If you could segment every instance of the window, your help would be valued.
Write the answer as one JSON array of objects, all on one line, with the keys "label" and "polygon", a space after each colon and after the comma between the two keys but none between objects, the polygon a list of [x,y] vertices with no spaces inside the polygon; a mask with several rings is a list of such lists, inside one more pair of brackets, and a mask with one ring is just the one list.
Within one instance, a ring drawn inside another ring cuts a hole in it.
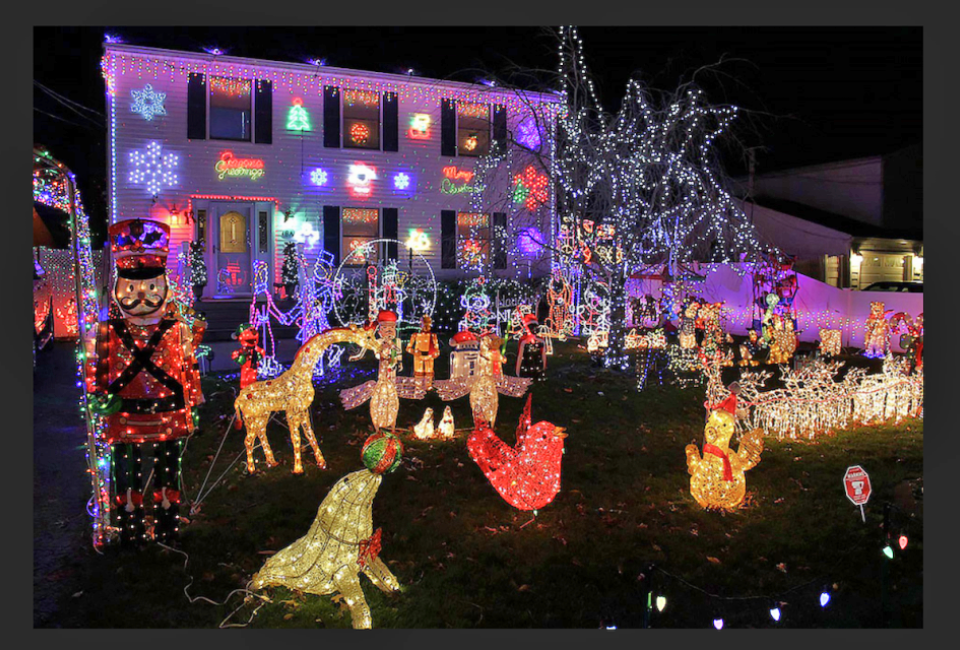
[{"label": "window", "polygon": [[489,106],[485,104],[472,104],[458,101],[457,106],[458,121],[457,132],[457,149],[458,155],[467,156],[482,156],[489,154],[490,142],[490,132],[491,124]]},{"label": "window", "polygon": [[375,149],[380,150],[380,99],[377,93],[367,91],[349,90],[343,92],[343,148]]},{"label": "window", "polygon": [[344,259],[360,248],[362,252],[352,255],[348,261],[348,265],[355,266],[377,261],[377,246],[363,246],[379,238],[379,209],[351,208],[343,208],[342,213],[342,252]]},{"label": "window", "polygon": [[251,141],[251,81],[245,80],[217,77],[212,77],[210,85],[210,103],[209,107],[210,121],[210,138],[232,140]]},{"label": "window", "polygon": [[465,270],[482,270],[486,265],[490,252],[490,222],[488,214],[457,212],[457,237],[458,267]]},{"label": "window", "polygon": [[246,220],[244,216],[235,211],[230,211],[220,216],[220,253],[247,253],[246,228]]}]

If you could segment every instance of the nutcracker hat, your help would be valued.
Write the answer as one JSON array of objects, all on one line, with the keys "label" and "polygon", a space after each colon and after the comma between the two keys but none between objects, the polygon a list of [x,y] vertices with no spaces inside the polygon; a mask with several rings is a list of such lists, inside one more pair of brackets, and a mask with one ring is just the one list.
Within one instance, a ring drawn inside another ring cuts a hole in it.
[{"label": "nutcracker hat", "polygon": [[169,251],[169,241],[170,231],[169,226],[161,222],[147,219],[134,219],[116,222],[109,227],[108,232],[111,244],[111,252],[114,258],[119,277],[134,279],[145,279],[163,274],[166,270],[166,262]]},{"label": "nutcracker hat", "polygon": [[384,310],[382,310],[378,313],[377,320],[378,323],[396,323],[398,319],[397,315],[395,312]]}]

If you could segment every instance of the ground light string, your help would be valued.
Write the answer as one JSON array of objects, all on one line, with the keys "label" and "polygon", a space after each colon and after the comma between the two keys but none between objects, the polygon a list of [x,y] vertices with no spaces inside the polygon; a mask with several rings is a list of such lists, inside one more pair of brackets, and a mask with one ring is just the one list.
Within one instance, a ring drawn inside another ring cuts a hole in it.
[{"label": "ground light string", "polygon": [[[702,593],[710,598],[723,601],[735,601],[758,600],[774,603],[771,613],[776,609],[777,614],[774,620],[779,623],[780,618],[779,603],[782,598],[789,594],[818,583],[823,584],[826,575],[832,572],[853,555],[861,552],[863,546],[870,542],[865,541],[850,550],[838,559],[829,570],[812,579],[785,590],[772,595],[732,596],[725,596],[713,593],[663,569],[653,563],[649,568],[652,578],[653,572],[658,572],[692,589]],[[892,527],[890,522],[889,515],[885,514],[882,526],[885,540],[888,546]],[[652,584],[648,590],[645,621],[649,621],[649,617],[655,590]],[[820,606],[824,608],[831,598],[829,591],[825,589],[821,594]],[[909,517],[899,524],[922,525],[922,521],[914,517]],[[891,503],[885,501],[884,506],[885,512],[893,509],[903,513],[904,511]],[[885,557],[884,564],[893,558],[883,553]],[[722,628],[722,617],[719,624]]]},{"label": "ground light string", "polygon": [[[229,627],[245,627],[250,624],[261,608],[266,604],[272,602],[269,598],[252,591],[245,587],[231,591],[222,602],[217,602],[204,596],[191,597],[188,591],[194,580],[193,575],[186,572],[189,561],[189,555],[185,552],[162,543],[158,541],[158,545],[170,551],[181,554],[185,557],[183,568],[184,572],[189,576],[189,581],[183,591],[188,600],[192,604],[198,601],[204,601],[216,606],[224,606],[234,594],[240,593],[247,594],[239,606],[226,616],[217,627],[221,629]],[[246,623],[239,624],[233,623],[227,624],[228,620],[247,603],[250,598],[256,598],[262,602],[254,609]],[[249,587],[250,581],[246,585]]]}]

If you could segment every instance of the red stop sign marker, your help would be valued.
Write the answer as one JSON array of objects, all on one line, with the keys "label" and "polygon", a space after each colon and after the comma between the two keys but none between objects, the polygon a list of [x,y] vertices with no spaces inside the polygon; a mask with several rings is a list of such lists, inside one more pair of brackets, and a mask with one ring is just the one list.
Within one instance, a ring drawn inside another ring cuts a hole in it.
[{"label": "red stop sign marker", "polygon": [[863,506],[868,500],[872,490],[869,477],[865,471],[861,466],[857,465],[848,468],[844,476],[843,481],[846,495],[853,504],[859,506]]}]

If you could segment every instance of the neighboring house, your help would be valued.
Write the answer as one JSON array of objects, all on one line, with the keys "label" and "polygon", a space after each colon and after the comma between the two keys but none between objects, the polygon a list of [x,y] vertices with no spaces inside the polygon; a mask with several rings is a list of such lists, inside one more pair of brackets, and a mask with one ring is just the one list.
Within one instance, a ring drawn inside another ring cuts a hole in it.
[{"label": "neighboring house", "polygon": [[917,145],[886,155],[781,171],[756,176],[749,182],[751,199],[743,202],[744,211],[769,241],[797,259],[797,270],[837,287],[863,289],[876,282],[923,282],[922,149]]},{"label": "neighboring house", "polygon": [[[203,241],[209,278],[202,299],[251,299],[254,262],[266,262],[273,282],[280,283],[284,242],[297,240],[309,262],[326,249],[337,263],[364,262],[350,252],[366,242],[380,238],[404,241],[417,230],[422,253],[440,280],[484,273],[504,277],[525,277],[531,267],[529,254],[492,236],[494,228],[510,229],[511,212],[478,212],[470,204],[476,163],[495,141],[508,142],[530,131],[529,102],[548,111],[560,101],[555,96],[526,93],[525,101],[512,91],[486,86],[397,75],[106,43],[102,66],[107,87],[109,198],[110,222],[137,217],[160,219],[172,226],[171,272],[177,274],[175,256],[190,241]],[[551,230],[552,188],[540,189],[550,195],[534,205],[545,233]],[[529,141],[548,156],[553,147],[550,124]],[[375,257],[398,257],[397,246],[380,245]],[[502,192],[509,199],[515,187],[506,186]]]}]

